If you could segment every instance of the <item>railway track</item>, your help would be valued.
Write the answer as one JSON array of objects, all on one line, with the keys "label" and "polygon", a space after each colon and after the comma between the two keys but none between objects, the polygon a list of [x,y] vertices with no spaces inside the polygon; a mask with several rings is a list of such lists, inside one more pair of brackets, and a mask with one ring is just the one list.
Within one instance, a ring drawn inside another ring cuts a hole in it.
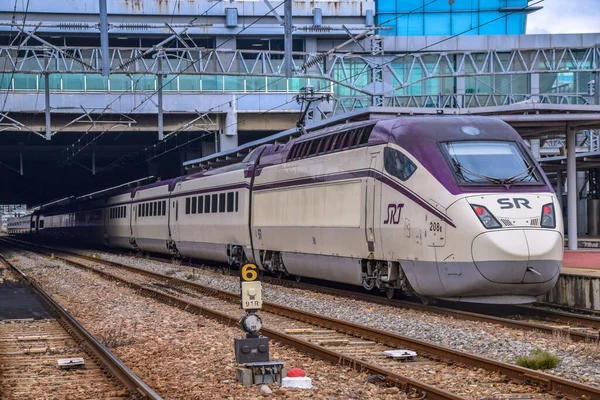
[{"label": "railway track", "polygon": [[[31,307],[32,299],[42,299],[49,310],[51,317],[41,319],[27,318],[4,320],[0,325],[0,397],[4,399],[72,398],[101,398],[106,399],[129,398],[162,399],[129,369],[41,288],[1,255],[0,262],[12,277],[11,285],[24,287],[22,295],[11,296],[11,302],[18,303],[22,298],[26,303],[23,308]],[[12,293],[21,292],[11,289]],[[17,303],[12,306],[20,307]]]},{"label": "railway track", "polygon": [[[441,306],[427,305],[418,302],[388,298],[381,296],[353,291],[333,288],[327,286],[302,282],[294,280],[263,276],[262,280],[270,284],[312,291],[337,296],[341,296],[373,303],[407,309],[429,312],[458,319],[498,324],[506,327],[528,331],[534,331],[543,332],[551,335],[558,333],[575,341],[595,342],[600,340],[600,313],[589,315],[567,312],[560,309],[554,310],[547,305],[545,307],[531,306],[507,305],[498,306],[494,305],[470,305],[466,304]],[[162,262],[166,261],[165,257],[155,256],[150,258]],[[123,252],[116,251],[112,253],[122,255]]]},{"label": "railway track", "polygon": [[[270,277],[263,277],[263,281],[276,285],[314,291],[320,293],[346,297],[378,304],[414,310],[425,311],[458,319],[498,324],[506,327],[530,331],[538,331],[550,334],[559,333],[568,337],[572,340],[594,342],[598,340],[598,329],[600,329],[600,317],[558,311],[532,306],[522,306],[512,305],[508,306],[474,305],[469,307],[472,311],[456,308],[456,306],[439,306],[427,305],[406,300],[390,299],[380,296],[326,287],[318,285]],[[482,311],[474,311],[478,309]]]},{"label": "railway track", "polygon": [[[432,372],[433,376],[449,376],[457,380],[468,379],[485,392],[493,388],[494,397],[519,395],[523,398],[554,398],[587,399],[600,398],[600,389],[551,375],[492,360],[382,331],[274,304],[263,303],[263,317],[270,328],[263,328],[262,333],[273,339],[292,346],[334,363],[340,363],[383,376],[406,391],[426,395],[428,399],[453,399],[476,396],[471,392],[452,393],[434,386],[435,379],[427,383],[408,377],[416,371],[427,370]],[[212,317],[227,323],[237,323],[239,316],[239,299],[237,295],[176,278],[101,259],[50,248],[43,248],[21,243],[23,248],[48,255],[53,253],[54,257],[76,267],[92,271],[108,279],[117,280],[148,296],[190,312]],[[404,363],[386,358],[383,351],[392,349],[408,349],[418,352],[417,361]],[[472,375],[475,368],[477,372],[477,379]]]}]

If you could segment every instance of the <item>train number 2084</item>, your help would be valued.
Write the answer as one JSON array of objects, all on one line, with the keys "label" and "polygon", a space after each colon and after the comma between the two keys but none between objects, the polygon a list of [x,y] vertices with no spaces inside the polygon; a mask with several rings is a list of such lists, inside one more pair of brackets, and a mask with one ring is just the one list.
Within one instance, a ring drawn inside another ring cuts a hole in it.
[{"label": "train number 2084", "polygon": [[438,222],[430,222],[430,225],[429,230],[435,232],[442,232],[442,224]]}]

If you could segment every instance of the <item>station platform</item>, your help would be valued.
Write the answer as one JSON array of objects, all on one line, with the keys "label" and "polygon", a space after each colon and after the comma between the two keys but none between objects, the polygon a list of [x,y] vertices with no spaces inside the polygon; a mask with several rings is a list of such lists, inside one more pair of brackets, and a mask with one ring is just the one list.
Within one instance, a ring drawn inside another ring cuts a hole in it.
[{"label": "station platform", "polygon": [[572,268],[595,269],[600,270],[600,249],[581,249],[577,250],[565,250],[563,259],[562,268]]},{"label": "station platform", "polygon": [[592,310],[600,310],[600,249],[592,249],[588,248],[574,251],[565,251],[560,277],[554,288],[547,294],[543,296],[539,296],[538,300],[549,303]]}]

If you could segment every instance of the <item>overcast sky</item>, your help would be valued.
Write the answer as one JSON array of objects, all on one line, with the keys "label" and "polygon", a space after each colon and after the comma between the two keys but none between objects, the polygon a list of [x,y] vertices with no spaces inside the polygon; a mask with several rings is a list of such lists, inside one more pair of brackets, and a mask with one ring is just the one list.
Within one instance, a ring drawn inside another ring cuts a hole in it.
[{"label": "overcast sky", "polygon": [[539,4],[543,9],[530,14],[527,21],[527,33],[533,34],[540,33],[595,33],[600,32],[600,0],[546,0]]}]

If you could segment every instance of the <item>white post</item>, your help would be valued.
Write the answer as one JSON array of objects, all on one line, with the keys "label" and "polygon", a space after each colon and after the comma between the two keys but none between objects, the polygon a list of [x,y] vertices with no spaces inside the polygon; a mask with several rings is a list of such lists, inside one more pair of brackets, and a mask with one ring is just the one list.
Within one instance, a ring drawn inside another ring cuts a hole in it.
[{"label": "white post", "polygon": [[578,194],[577,190],[576,161],[576,131],[567,124],[567,189],[568,201],[567,206],[568,210],[567,214],[568,224],[568,246],[569,250],[577,250],[578,244],[577,233],[577,200]]}]

